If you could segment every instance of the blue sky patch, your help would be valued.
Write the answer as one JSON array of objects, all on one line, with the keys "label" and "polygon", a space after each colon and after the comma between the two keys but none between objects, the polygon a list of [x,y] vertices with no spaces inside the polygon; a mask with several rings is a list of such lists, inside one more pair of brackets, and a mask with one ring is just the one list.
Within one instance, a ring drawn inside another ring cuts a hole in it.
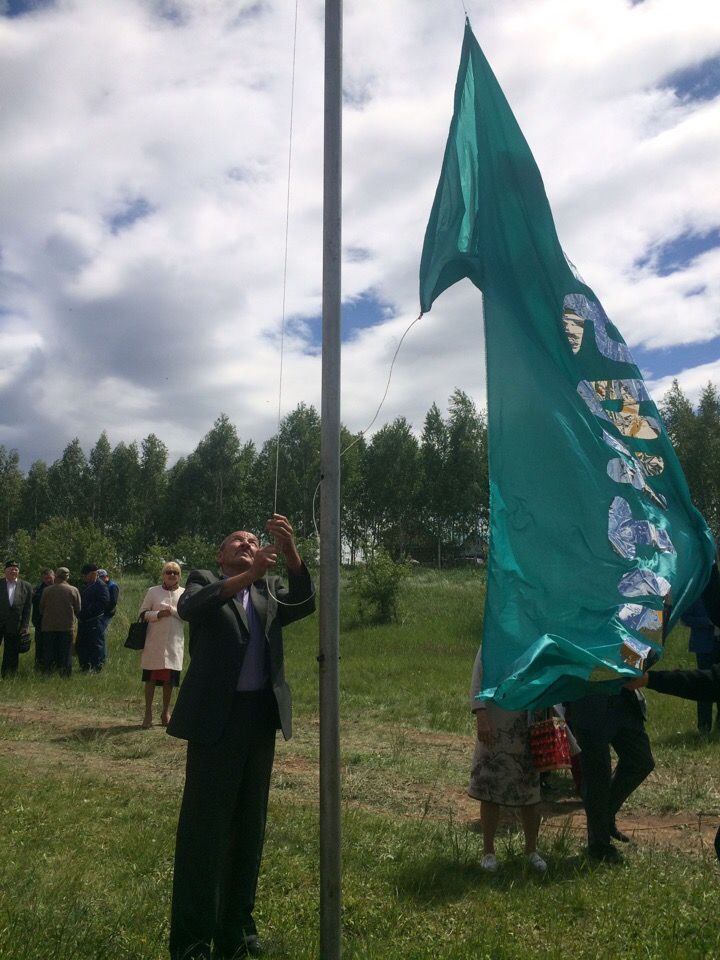
[{"label": "blue sky patch", "polygon": [[343,253],[343,260],[346,262],[363,262],[369,260],[371,255],[369,250],[367,248],[356,246],[349,246],[344,248]]},{"label": "blue sky patch", "polygon": [[664,277],[683,269],[699,256],[704,253],[720,246],[720,228],[715,228],[704,233],[694,233],[687,231],[666,242],[650,248],[642,257],[635,261],[634,267],[641,269],[650,267],[656,275]]},{"label": "blue sky patch", "polygon": [[[351,302],[342,304],[342,341],[346,342],[352,339],[357,332],[376,325],[391,318],[393,314],[391,307],[381,302],[373,292],[367,292]],[[308,346],[311,353],[321,346],[322,336],[322,323],[321,316],[301,318],[302,322],[309,328],[311,336]]]},{"label": "blue sky patch", "polygon": [[714,57],[676,72],[665,78],[663,86],[672,88],[679,99],[694,101],[706,101],[714,99],[720,92],[720,55]]},{"label": "blue sky patch", "polygon": [[144,197],[140,196],[133,199],[127,202],[124,208],[107,219],[112,233],[115,235],[132,226],[135,222],[148,216],[154,212],[154,208]]},{"label": "blue sky patch", "polygon": [[55,0],[0,0],[0,13],[8,17],[18,17],[31,12],[44,8],[54,6]]},{"label": "blue sky patch", "polygon": [[[657,379],[667,376],[680,374],[683,370],[688,369],[717,360],[720,356],[720,335],[711,340],[689,344],[679,344],[668,348],[654,349],[646,349],[635,345],[632,350],[635,361],[645,377],[649,379]],[[678,324],[682,323],[682,318],[678,318]]]}]

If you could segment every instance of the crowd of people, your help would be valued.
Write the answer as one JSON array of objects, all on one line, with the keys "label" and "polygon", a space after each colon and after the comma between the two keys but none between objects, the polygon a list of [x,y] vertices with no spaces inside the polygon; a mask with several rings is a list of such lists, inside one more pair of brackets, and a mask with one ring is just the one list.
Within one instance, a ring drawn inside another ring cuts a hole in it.
[{"label": "crowd of people", "polygon": [[36,669],[47,674],[56,672],[69,677],[72,672],[73,638],[80,668],[83,672],[100,672],[107,659],[106,631],[116,611],[119,595],[119,585],[110,578],[107,571],[90,562],[82,566],[80,590],[70,583],[70,570],[66,567],[42,569],[40,583],[33,588],[29,582],[20,578],[20,565],[15,559],[5,561],[4,577],[0,583],[0,642],[4,646],[0,674],[3,679],[17,674],[20,654],[30,651],[30,622],[34,628]]}]

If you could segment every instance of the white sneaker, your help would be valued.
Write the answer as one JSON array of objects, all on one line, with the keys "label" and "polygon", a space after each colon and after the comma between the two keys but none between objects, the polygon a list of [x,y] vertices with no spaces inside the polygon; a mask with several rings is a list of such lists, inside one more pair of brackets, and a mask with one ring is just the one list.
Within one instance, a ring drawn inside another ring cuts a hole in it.
[{"label": "white sneaker", "polygon": [[498,866],[498,862],[495,854],[485,854],[480,863],[480,868],[487,873],[493,873],[497,872]]},{"label": "white sneaker", "polygon": [[527,862],[537,873],[544,874],[547,870],[547,862],[535,851],[527,855]]}]

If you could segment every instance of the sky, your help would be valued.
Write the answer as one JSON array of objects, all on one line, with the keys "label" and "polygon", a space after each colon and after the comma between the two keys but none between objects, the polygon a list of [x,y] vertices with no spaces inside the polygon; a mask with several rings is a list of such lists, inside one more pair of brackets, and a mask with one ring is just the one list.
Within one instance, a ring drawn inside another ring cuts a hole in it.
[{"label": "sky", "polygon": [[[24,468],[37,458],[52,462],[75,435],[88,451],[105,429],[112,444],[156,433],[169,447],[171,460],[190,452],[222,411],[231,416],[242,439],[261,443],[277,430],[294,21],[293,0],[0,0],[0,444],[19,450]],[[562,246],[626,339],[657,400],[676,378],[693,401],[708,380],[720,385],[720,23],[715,0],[464,0],[474,32],[503,87],[543,175]],[[418,314],[418,263],[450,122],[464,23],[463,0],[345,0],[344,39],[342,420],[353,432],[367,427],[383,394],[393,353],[405,328]],[[303,402],[320,407],[320,326],[322,270],[323,3],[299,0],[286,283],[282,413]],[[480,294],[466,280],[444,294],[403,343],[378,425],[404,415],[418,431],[433,400],[443,409],[457,386],[485,405],[485,368]]]}]

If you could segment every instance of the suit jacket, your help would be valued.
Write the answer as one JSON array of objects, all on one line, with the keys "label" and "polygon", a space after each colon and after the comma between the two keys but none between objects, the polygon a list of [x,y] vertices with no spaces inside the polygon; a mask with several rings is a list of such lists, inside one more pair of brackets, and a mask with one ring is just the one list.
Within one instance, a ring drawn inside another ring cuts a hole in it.
[{"label": "suit jacket", "polygon": [[648,674],[648,688],[664,693],[696,701],[720,702],[720,665],[716,664],[708,670],[651,670]]},{"label": "suit jacket", "polygon": [[110,607],[110,595],[106,584],[99,579],[84,585],[80,588],[81,608],[78,617],[79,625],[94,627],[98,625],[101,618],[106,615]]},{"label": "suit jacket", "polygon": [[[236,598],[221,599],[222,581],[209,570],[195,570],[190,573],[178,605],[178,615],[190,624],[190,663],[167,730],[170,735],[207,744],[215,742],[220,738],[229,717],[250,635],[246,611]],[[277,704],[280,725],[286,740],[292,735],[292,717],[291,694],[284,673],[283,627],[312,613],[315,608],[313,584],[305,565],[297,574],[288,573],[288,588],[277,575],[267,577],[271,593],[280,600],[295,606],[279,605],[268,592],[265,580],[259,580],[251,586],[251,600],[263,626],[268,646],[270,681]]]},{"label": "suit jacket", "polygon": [[7,581],[4,577],[0,579],[0,626],[6,633],[25,633],[29,631],[32,599],[32,587],[30,583],[21,579],[17,579],[13,604],[11,608],[8,601]]},{"label": "suit jacket", "polygon": [[614,727],[620,717],[632,717],[641,723],[646,720],[647,709],[645,699],[641,692],[622,689],[616,695],[590,694],[568,704],[569,721],[572,728],[591,730],[599,732],[606,732]]}]

